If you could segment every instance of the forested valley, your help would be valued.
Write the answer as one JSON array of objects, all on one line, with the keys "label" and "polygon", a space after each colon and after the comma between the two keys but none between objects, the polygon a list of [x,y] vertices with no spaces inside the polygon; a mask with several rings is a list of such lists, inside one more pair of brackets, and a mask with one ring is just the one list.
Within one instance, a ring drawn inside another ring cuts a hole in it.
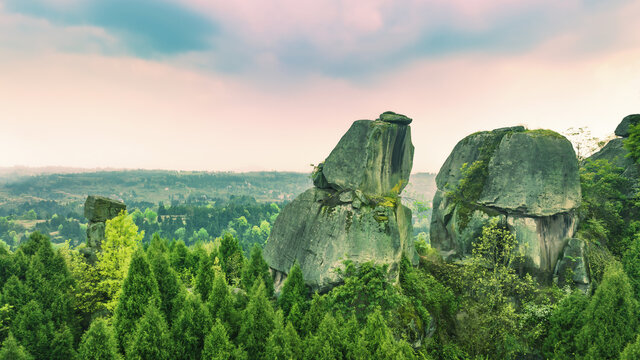
[{"label": "forested valley", "polygon": [[[306,283],[300,264],[294,263],[279,289],[262,254],[273,226],[283,208],[310,183],[308,175],[292,176],[297,180],[284,183],[277,175],[259,187],[235,193],[228,184],[221,192],[165,199],[121,196],[129,209],[106,221],[105,236],[95,262],[83,255],[86,221],[81,214],[80,201],[87,193],[57,195],[59,199],[44,199],[41,186],[61,176],[43,175],[4,185],[0,222],[0,359],[577,359],[639,359],[640,353],[640,207],[637,172],[633,172],[640,158],[640,124],[623,141],[631,167],[599,157],[580,160],[579,175],[581,198],[578,214],[580,220],[575,237],[585,244],[580,259],[564,256],[571,263],[581,261],[589,280],[587,285],[576,282],[576,268],[569,266],[559,280],[546,280],[522,270],[526,260],[518,245],[518,237],[499,221],[490,218],[473,238],[469,256],[459,261],[446,261],[429,240],[430,213],[425,208],[434,194],[434,175],[424,175],[405,200],[414,212],[413,244],[418,255],[417,266],[404,256],[399,265],[397,281],[389,280],[389,266],[372,262],[356,264],[345,258],[339,274],[342,283],[326,292],[315,292]],[[473,179],[482,164],[462,168],[463,179]],[[447,193],[454,199],[469,190],[464,181]],[[41,191],[26,201],[14,201],[30,191]]]}]

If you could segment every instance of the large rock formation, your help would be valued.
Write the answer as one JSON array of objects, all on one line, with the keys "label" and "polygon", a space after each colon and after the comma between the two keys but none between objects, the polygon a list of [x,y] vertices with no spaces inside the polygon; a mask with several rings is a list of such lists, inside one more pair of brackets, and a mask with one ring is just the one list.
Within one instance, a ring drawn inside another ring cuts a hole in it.
[{"label": "large rock formation", "polygon": [[568,240],[576,231],[577,219],[575,211],[580,205],[581,195],[577,160],[571,143],[561,135],[548,130],[527,130],[521,126],[474,133],[458,143],[442,167],[436,179],[438,190],[434,198],[431,231],[431,242],[447,259],[460,259],[471,253],[473,240],[479,236],[482,228],[491,217],[497,217],[514,233],[525,254],[526,261],[525,268],[539,277],[548,278],[552,275],[558,258]]},{"label": "large rock formation", "polygon": [[264,256],[274,273],[277,287],[282,283],[294,262],[299,262],[306,282],[313,290],[324,292],[342,281],[337,271],[347,259],[357,263],[372,261],[379,264],[389,264],[389,277],[394,280],[397,276],[397,267],[404,253],[413,261],[417,260],[412,240],[411,211],[401,204],[398,196],[408,182],[413,160],[413,149],[409,124],[412,120],[402,115],[386,112],[377,120],[359,120],[353,124],[324,162],[317,167],[312,175],[315,187],[306,191],[285,207],[277,218],[264,251]]},{"label": "large rock formation", "polygon": [[96,253],[101,250],[101,244],[105,237],[105,225],[106,221],[111,219],[118,215],[121,211],[126,210],[126,205],[122,202],[101,196],[89,195],[85,201],[84,212],[84,216],[89,220],[87,228],[87,246],[83,252],[90,260],[95,260]]}]

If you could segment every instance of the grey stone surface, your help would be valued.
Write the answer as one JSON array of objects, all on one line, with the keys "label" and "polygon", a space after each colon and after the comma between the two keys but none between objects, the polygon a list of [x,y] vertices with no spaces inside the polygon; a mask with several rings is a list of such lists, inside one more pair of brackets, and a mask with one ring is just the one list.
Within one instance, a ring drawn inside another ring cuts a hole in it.
[{"label": "grey stone surface", "polygon": [[411,142],[411,127],[379,121],[360,120],[354,122],[324,162],[322,173],[331,187],[337,190],[354,190],[358,189],[368,194],[385,195],[394,191],[399,194],[407,184],[411,173],[414,148]]},{"label": "grey stone surface", "polygon": [[342,268],[344,260],[348,259],[358,263],[370,261],[379,264],[389,264],[389,279],[396,279],[399,261],[404,253],[412,260],[417,260],[412,240],[411,211],[402,205],[391,206],[377,205],[361,206],[358,210],[350,204],[345,204],[335,197],[340,197],[336,191],[311,188],[299,196],[282,210],[275,223],[264,251],[264,258],[273,270],[287,274],[296,259],[300,265],[306,282],[314,290],[322,292],[327,291],[341,281],[336,269]]},{"label": "grey stone surface", "polygon": [[505,135],[492,157],[488,169],[489,174],[478,203],[488,207],[498,208],[511,212],[515,212],[538,217],[552,215],[563,212],[568,212],[578,207],[581,201],[581,190],[579,178],[578,163],[571,143],[565,137],[531,131]]},{"label": "grey stone surface", "polygon": [[625,195],[632,196],[638,189],[638,182],[640,178],[640,167],[631,157],[627,156],[629,153],[624,147],[624,143],[625,139],[621,138],[617,138],[610,141],[601,149],[589,158],[591,160],[608,160],[612,165],[623,168],[622,176],[632,181],[632,185],[629,189],[629,192]]},{"label": "grey stone surface", "polygon": [[412,119],[407,117],[407,116],[390,111],[388,111],[383,113],[379,116],[378,120],[386,122],[404,125],[408,125],[412,123]]},{"label": "grey stone surface", "polygon": [[554,275],[559,286],[562,287],[566,285],[588,285],[590,281],[587,264],[585,243],[582,239],[572,238],[568,240],[561,257],[557,263]]},{"label": "grey stone surface", "polygon": [[126,210],[126,205],[122,202],[101,196],[89,195],[85,202],[84,211],[84,215],[90,222],[103,222],[116,216],[123,210]]},{"label": "grey stone surface", "polygon": [[633,114],[625,117],[615,130],[615,134],[616,136],[625,137],[629,137],[630,135],[630,129],[631,125],[637,125],[640,121],[640,114]]}]

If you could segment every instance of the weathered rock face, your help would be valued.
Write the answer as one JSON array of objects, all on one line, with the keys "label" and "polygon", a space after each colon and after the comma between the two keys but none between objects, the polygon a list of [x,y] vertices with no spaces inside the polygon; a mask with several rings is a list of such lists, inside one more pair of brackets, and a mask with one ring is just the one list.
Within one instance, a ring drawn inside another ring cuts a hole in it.
[{"label": "weathered rock face", "polygon": [[414,148],[411,142],[410,127],[401,124],[382,121],[359,120],[353,124],[324,162],[322,168],[322,174],[326,180],[326,186],[337,190],[352,189],[359,189],[366,193],[384,195],[393,193],[398,194],[407,185],[411,171]]},{"label": "weathered rock face", "polygon": [[412,166],[413,150],[409,128],[406,124],[408,118],[394,113],[394,122],[362,120],[356,121],[342,138],[325,162],[317,167],[312,176],[315,187],[306,191],[285,207],[277,218],[264,251],[264,256],[275,274],[276,288],[281,285],[294,262],[300,264],[306,283],[314,290],[325,292],[342,281],[336,271],[343,266],[343,261],[348,259],[356,263],[371,262],[389,265],[389,279],[396,279],[399,262],[404,254],[412,261],[417,261],[412,239],[411,211],[401,204],[398,195],[407,184]]},{"label": "weathered rock face", "polygon": [[89,195],[85,201],[84,214],[89,221],[87,228],[87,246],[83,252],[90,260],[95,261],[96,252],[101,250],[101,244],[105,237],[105,225],[106,221],[116,217],[121,211],[126,210],[126,205],[119,201],[100,196]]},{"label": "weathered rock face", "polygon": [[522,126],[472,134],[458,143],[441,169],[436,179],[438,190],[434,198],[431,231],[431,242],[446,258],[461,258],[471,253],[473,240],[479,236],[482,228],[491,217],[497,217],[515,234],[526,256],[526,270],[548,279],[553,272],[558,258],[568,238],[572,237],[577,225],[577,218],[574,212],[580,206],[581,196],[577,159],[569,141],[557,133],[545,130],[527,130]]}]

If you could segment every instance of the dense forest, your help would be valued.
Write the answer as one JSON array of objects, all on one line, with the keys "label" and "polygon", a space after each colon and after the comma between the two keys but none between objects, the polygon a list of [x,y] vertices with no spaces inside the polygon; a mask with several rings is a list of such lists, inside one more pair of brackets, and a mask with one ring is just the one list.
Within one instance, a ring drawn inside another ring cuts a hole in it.
[{"label": "dense forest", "polygon": [[[176,202],[141,208],[133,207],[107,222],[104,241],[94,264],[82,255],[83,241],[51,242],[52,228],[81,220],[77,212],[46,218],[40,231],[30,232],[17,241],[0,244],[0,359],[429,359],[637,359],[640,355],[640,209],[637,178],[629,178],[627,170],[603,159],[583,159],[579,169],[582,200],[577,237],[586,242],[587,266],[591,281],[587,289],[538,279],[519,270],[523,260],[514,235],[498,222],[490,222],[473,242],[472,255],[462,262],[446,263],[429,242],[428,236],[414,234],[420,263],[414,267],[406,258],[401,262],[397,281],[389,280],[386,266],[365,263],[358,266],[346,259],[340,274],[343,283],[326,293],[312,293],[306,285],[298,264],[294,264],[281,288],[276,289],[261,249],[284,202],[259,201],[245,194],[201,202]],[[20,214],[6,214],[0,221],[4,233],[21,219],[41,220],[43,211],[24,208]],[[640,157],[640,125],[624,143],[636,165]]]}]

